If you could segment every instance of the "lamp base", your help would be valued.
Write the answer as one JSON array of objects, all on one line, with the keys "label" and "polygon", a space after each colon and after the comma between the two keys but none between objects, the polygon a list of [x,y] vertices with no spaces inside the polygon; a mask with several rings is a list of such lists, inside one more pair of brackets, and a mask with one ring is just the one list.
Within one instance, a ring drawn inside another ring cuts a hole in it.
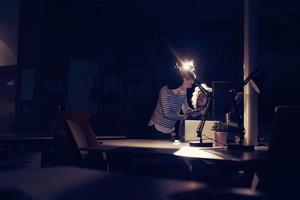
[{"label": "lamp base", "polygon": [[213,143],[209,142],[205,142],[205,143],[198,141],[190,141],[189,144],[191,147],[212,147],[213,145]]},{"label": "lamp base", "polygon": [[245,151],[254,151],[254,145],[247,145],[237,144],[231,143],[233,144],[228,144],[227,147],[228,150]]}]

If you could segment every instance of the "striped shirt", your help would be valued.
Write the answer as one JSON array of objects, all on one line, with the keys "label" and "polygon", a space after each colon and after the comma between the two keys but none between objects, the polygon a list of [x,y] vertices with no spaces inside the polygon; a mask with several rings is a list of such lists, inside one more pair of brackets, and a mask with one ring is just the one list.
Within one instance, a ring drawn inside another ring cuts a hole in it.
[{"label": "striped shirt", "polygon": [[185,119],[184,118],[184,116],[179,114],[181,110],[182,109],[184,113],[189,112],[187,111],[193,110],[188,106],[186,92],[181,93],[177,95],[172,92],[167,86],[165,86],[161,88],[158,101],[157,102],[154,112],[148,124],[148,126],[149,126],[155,125],[155,128],[161,132],[166,133],[170,133],[175,130],[175,125],[176,121]]}]

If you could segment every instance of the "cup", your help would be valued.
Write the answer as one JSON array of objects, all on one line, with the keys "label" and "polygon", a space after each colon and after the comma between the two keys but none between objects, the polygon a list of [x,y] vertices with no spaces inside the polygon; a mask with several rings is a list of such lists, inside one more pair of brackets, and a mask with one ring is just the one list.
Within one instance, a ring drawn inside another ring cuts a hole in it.
[{"label": "cup", "polygon": [[227,132],[214,132],[214,146],[222,146],[227,145]]}]

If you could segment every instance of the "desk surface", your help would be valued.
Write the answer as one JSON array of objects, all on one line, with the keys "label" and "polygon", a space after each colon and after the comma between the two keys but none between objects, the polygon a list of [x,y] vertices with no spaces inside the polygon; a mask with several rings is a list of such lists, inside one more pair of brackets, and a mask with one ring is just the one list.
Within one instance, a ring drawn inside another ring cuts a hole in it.
[{"label": "desk surface", "polygon": [[42,151],[46,149],[51,145],[53,138],[52,136],[42,135],[22,134],[0,134],[0,148],[2,148],[7,149],[9,146],[10,150],[12,148],[18,149],[22,148],[23,150],[25,149],[29,151],[38,151],[38,152]]},{"label": "desk surface", "polygon": [[89,148],[85,148],[88,150],[116,151],[138,153],[151,153],[164,154],[178,156],[186,158],[195,159],[203,159],[212,160],[219,161],[217,160],[236,161],[250,161],[259,159],[264,158],[267,154],[267,147],[256,147],[255,151],[249,152],[230,151],[223,147],[207,147],[203,148],[197,147],[190,147],[188,143],[179,143],[161,140],[150,140],[128,139],[125,140],[103,140],[101,145],[99,147]]},{"label": "desk surface", "polygon": [[170,195],[179,194],[183,192],[191,192],[190,194],[197,192],[205,191],[207,189],[206,185],[191,181],[182,181],[162,179],[129,176],[125,175],[104,172],[84,169],[65,167],[61,167],[57,168],[52,168],[33,170],[24,170],[0,172],[0,188],[15,188],[22,191],[34,199],[44,200],[73,199],[158,199],[168,199]]}]

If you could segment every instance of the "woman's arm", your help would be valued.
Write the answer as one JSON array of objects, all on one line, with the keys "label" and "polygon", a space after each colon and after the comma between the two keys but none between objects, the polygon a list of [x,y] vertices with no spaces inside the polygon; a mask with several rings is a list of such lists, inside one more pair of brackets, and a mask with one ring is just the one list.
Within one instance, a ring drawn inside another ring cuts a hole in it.
[{"label": "woman's arm", "polygon": [[182,106],[182,110],[184,114],[189,114],[194,111],[194,110],[189,107],[187,100],[187,96],[185,94],[185,99],[183,105]]}]

